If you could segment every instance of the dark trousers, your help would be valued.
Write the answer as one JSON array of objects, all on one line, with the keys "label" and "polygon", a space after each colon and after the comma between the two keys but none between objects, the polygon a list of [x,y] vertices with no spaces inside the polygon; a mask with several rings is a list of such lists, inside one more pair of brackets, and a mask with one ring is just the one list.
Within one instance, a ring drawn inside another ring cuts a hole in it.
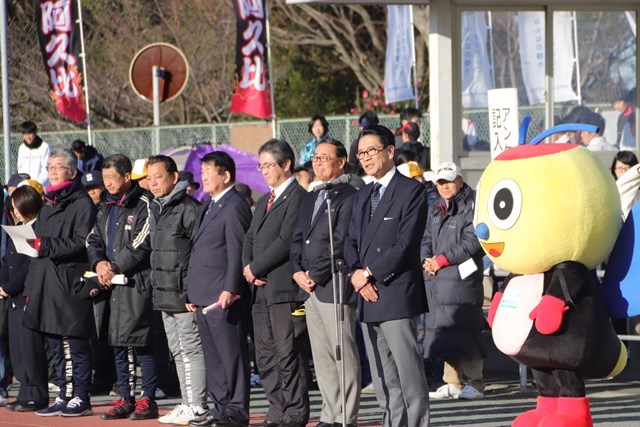
[{"label": "dark trousers", "polygon": [[296,336],[292,313],[299,304],[293,303],[267,304],[263,289],[258,288],[256,298],[252,310],[256,352],[256,360],[262,384],[269,402],[269,407],[266,417],[266,421],[280,423],[287,420],[306,425],[309,417],[309,401],[306,374],[307,367],[301,351],[300,337]]},{"label": "dark trousers", "polygon": [[78,397],[88,402],[91,382],[91,351],[88,339],[80,338],[64,337],[56,335],[46,334],[47,340],[54,353],[58,382],[57,384],[60,388],[59,398],[66,400],[70,400],[74,397]]},{"label": "dark trousers", "polygon": [[41,334],[23,326],[24,309],[20,307],[10,309],[8,316],[9,328],[9,342],[10,356],[14,374],[21,384],[16,401],[20,403],[33,402],[37,404],[49,403],[47,361],[44,338]]},{"label": "dark trousers", "polygon": [[585,397],[586,393],[584,381],[582,375],[574,371],[559,369],[546,369],[531,369],[535,379],[539,395],[546,397]]},{"label": "dark trousers", "polygon": [[107,344],[104,339],[91,338],[89,342],[91,350],[92,370],[92,384],[91,389],[93,395],[104,393],[108,394],[116,381],[116,374],[112,347]]},{"label": "dark trousers", "polygon": [[238,301],[227,310],[216,309],[203,315],[201,308],[196,311],[196,318],[203,349],[206,372],[207,387],[214,403],[211,413],[216,419],[234,421],[240,424],[249,424],[249,403],[250,397],[249,376],[250,372],[246,340],[242,324],[243,301]]},{"label": "dark trousers", "polygon": [[367,355],[362,328],[360,322],[356,322],[356,342],[359,356],[360,360],[361,372],[361,383],[363,387],[364,387],[372,383],[371,372]]},{"label": "dark trousers", "polygon": [[128,400],[132,400],[135,396],[136,372],[136,358],[140,365],[142,377],[142,395],[154,400],[157,383],[157,378],[155,360],[151,347],[147,346],[142,347],[122,346],[113,346],[113,353],[116,367],[117,381],[119,391],[121,396]]}]

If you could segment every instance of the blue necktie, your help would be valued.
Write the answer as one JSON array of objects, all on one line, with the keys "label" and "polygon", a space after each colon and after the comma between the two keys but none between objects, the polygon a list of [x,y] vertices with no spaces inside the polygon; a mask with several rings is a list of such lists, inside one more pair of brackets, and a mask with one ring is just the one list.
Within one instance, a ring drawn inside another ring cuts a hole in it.
[{"label": "blue necktie", "polygon": [[327,190],[321,190],[318,194],[318,195],[315,202],[311,220],[312,224],[316,216],[319,211],[321,206],[324,202],[326,199],[327,194]]}]

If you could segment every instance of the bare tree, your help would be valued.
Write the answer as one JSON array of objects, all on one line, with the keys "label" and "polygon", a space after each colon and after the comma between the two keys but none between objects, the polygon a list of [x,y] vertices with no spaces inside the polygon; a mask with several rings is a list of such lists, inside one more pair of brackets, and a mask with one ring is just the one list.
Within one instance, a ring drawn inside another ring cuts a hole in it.
[{"label": "bare tree", "polygon": [[[324,6],[300,5],[286,5],[284,0],[277,0],[272,5],[272,25],[275,43],[322,46],[332,49],[339,60],[351,69],[365,90],[372,91],[383,86],[386,47],[387,16],[385,7],[378,6],[348,5],[328,5]],[[423,75],[426,47],[424,32],[428,22],[428,12],[425,7],[413,7],[417,14],[415,25],[422,36],[423,43],[415,43],[421,61],[418,65],[418,75]]]},{"label": "bare tree", "polygon": [[[113,0],[108,2],[102,1],[84,1],[83,8],[88,81],[90,86],[90,101],[93,123],[100,127],[143,126],[152,124],[152,106],[136,95],[129,83],[129,65],[136,52],[147,44],[160,41],[174,44],[184,52],[190,67],[189,81],[182,95],[173,101],[162,105],[162,123],[216,122],[221,120],[229,106],[229,99],[232,90],[235,43],[229,41],[235,39],[235,21],[231,4],[227,2],[196,0],[185,2],[167,2],[152,0]],[[9,10],[10,65],[12,121],[18,123],[23,120],[35,120],[45,129],[59,129],[82,125],[69,122],[58,113],[48,94],[48,81],[44,69],[38,43],[33,4],[29,2],[12,1]]]}]

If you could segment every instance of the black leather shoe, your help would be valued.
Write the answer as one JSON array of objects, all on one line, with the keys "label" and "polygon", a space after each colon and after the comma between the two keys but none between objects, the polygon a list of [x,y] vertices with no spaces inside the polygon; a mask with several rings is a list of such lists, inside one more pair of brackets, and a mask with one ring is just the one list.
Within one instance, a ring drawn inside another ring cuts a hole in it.
[{"label": "black leather shoe", "polygon": [[32,401],[28,401],[30,402],[23,403],[19,403],[15,402],[15,411],[18,412],[34,412],[38,410],[46,408],[48,406],[48,402],[42,403],[39,404]]},{"label": "black leather shoe", "polygon": [[216,418],[210,415],[205,418],[201,420],[191,420],[189,423],[190,426],[194,426],[199,427],[197,426],[216,427],[247,427],[247,424],[241,423],[235,421],[229,420],[216,420]]},{"label": "black leather shoe", "polygon": [[237,422],[232,420],[223,420],[219,421],[216,421],[213,425],[212,423],[212,427],[248,427],[248,424],[242,423]]},{"label": "black leather shoe", "polygon": [[188,425],[193,426],[211,426],[216,422],[216,418],[215,417],[211,415],[207,415],[207,416],[201,419],[198,419],[189,421]]},{"label": "black leather shoe", "polygon": [[334,427],[334,423],[328,423],[320,421],[316,426],[317,427]]},{"label": "black leather shoe", "polygon": [[5,406],[6,409],[13,412],[14,411],[16,410],[16,407],[18,403],[15,401],[8,403]]},{"label": "black leather shoe", "polygon": [[281,423],[273,422],[264,421],[262,425],[261,423],[261,427],[279,427]]}]

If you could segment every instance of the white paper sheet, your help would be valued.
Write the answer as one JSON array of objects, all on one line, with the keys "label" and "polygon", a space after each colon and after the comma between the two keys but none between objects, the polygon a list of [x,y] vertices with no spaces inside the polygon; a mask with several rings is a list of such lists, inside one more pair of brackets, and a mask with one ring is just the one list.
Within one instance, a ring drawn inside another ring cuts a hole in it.
[{"label": "white paper sheet", "polygon": [[8,234],[12,240],[16,248],[17,252],[32,257],[37,257],[39,252],[27,243],[27,239],[36,239],[36,236],[30,223],[24,225],[12,226],[2,225],[2,227]]},{"label": "white paper sheet", "polygon": [[458,265],[458,269],[462,280],[466,279],[468,277],[476,271],[479,269],[472,258],[469,258],[469,259],[462,263]]}]

